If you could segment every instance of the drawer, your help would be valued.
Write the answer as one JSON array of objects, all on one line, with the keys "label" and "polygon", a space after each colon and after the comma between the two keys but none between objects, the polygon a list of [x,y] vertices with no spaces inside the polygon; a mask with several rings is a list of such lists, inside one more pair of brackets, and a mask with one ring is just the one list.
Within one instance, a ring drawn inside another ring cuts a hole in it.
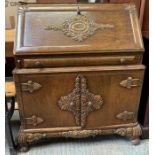
[{"label": "drawer", "polygon": [[118,125],[133,123],[137,121],[137,115],[142,84],[143,81],[144,67],[143,65],[134,65],[130,66],[115,66],[107,67],[101,66],[95,67],[73,67],[59,68],[29,69],[14,69],[14,76],[16,84],[17,99],[19,103],[20,113],[22,122],[27,129],[44,128],[61,128],[66,127],[71,128],[73,127],[91,129],[100,128],[104,128],[113,125],[117,126]]},{"label": "drawer", "polygon": [[62,57],[52,58],[44,58],[22,59],[20,63],[22,68],[35,68],[52,67],[61,67],[78,66],[88,66],[111,65],[118,65],[133,64],[140,63],[141,61],[141,56],[137,55],[128,55],[123,56],[87,56],[83,56],[79,57],[79,56],[60,58]]}]

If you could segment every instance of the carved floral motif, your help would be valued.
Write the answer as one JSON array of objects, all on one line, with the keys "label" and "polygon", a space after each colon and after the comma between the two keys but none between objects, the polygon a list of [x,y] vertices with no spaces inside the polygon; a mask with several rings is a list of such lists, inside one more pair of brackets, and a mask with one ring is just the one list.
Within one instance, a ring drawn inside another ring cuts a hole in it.
[{"label": "carved floral motif", "polygon": [[107,28],[112,28],[115,26],[108,24],[100,24],[96,23],[91,19],[88,17],[84,15],[76,15],[78,16],[74,16],[64,21],[65,22],[59,25],[50,25],[45,27],[45,30],[51,30],[58,31],[58,30],[63,32],[64,34],[65,35],[72,38],[73,39],[80,42],[95,34],[95,33],[97,30],[101,30]]},{"label": "carved floral motif", "polygon": [[80,75],[79,74],[76,78],[75,83],[75,87],[71,93],[66,96],[62,96],[58,102],[59,107],[63,110],[66,110],[71,112],[74,114],[76,122],[76,124],[82,126],[83,128],[86,124],[86,119],[89,113],[94,111],[100,109],[103,104],[103,100],[101,96],[99,95],[95,95],[88,90],[86,80],[84,76]]}]

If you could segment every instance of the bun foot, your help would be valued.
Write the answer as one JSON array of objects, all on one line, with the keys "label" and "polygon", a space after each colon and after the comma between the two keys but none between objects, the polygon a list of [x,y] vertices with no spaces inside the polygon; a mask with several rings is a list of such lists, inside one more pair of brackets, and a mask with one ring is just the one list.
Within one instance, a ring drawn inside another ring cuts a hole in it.
[{"label": "bun foot", "polygon": [[28,147],[24,146],[20,148],[19,151],[22,152],[27,152],[29,150]]},{"label": "bun foot", "polygon": [[137,145],[141,142],[140,141],[139,137],[132,137],[131,140],[132,145]]}]

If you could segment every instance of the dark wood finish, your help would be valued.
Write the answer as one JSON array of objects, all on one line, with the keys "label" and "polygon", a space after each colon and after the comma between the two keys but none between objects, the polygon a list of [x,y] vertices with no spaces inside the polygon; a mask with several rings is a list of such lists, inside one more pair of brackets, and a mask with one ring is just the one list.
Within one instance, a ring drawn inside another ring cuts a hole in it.
[{"label": "dark wood finish", "polygon": [[[80,13],[85,16],[77,15],[77,5],[73,4],[67,5],[50,4],[38,5],[33,4],[20,7],[19,12],[15,46],[14,51],[16,59],[16,67],[13,72],[15,81],[17,97],[20,112],[21,124],[21,129],[19,133],[18,140],[21,147],[21,151],[26,151],[29,144],[43,138],[58,137],[65,137],[82,138],[91,136],[113,134],[130,137],[133,144],[138,144],[140,135],[142,134],[141,128],[137,121],[137,115],[145,67],[141,63],[143,52],[143,45],[135,7],[134,5],[94,4],[80,4]],[[71,20],[65,21],[69,18]]]}]

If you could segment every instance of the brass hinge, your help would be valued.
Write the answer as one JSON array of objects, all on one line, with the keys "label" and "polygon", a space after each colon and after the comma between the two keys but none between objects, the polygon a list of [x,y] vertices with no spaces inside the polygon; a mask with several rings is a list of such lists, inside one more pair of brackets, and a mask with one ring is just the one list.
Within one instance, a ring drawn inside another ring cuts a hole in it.
[{"label": "brass hinge", "polygon": [[131,89],[132,87],[136,87],[141,86],[142,82],[142,80],[141,79],[131,78],[133,77],[128,77],[127,79],[120,82],[120,85],[123,87],[127,87],[125,88]]},{"label": "brass hinge", "polygon": [[136,120],[136,116],[134,112],[131,112],[125,111],[116,115],[116,118],[124,121],[129,120]]},{"label": "brass hinge", "polygon": [[42,123],[44,120],[40,117],[35,116],[37,115],[32,115],[31,117],[25,118],[26,123],[25,121],[25,123],[30,125],[37,126],[37,125]]},{"label": "brass hinge", "polygon": [[40,89],[42,87],[41,84],[34,82],[30,80],[29,81],[25,83],[21,83],[16,85],[16,90],[19,91],[19,90],[22,91],[27,91],[31,93],[35,91],[36,90]]}]

